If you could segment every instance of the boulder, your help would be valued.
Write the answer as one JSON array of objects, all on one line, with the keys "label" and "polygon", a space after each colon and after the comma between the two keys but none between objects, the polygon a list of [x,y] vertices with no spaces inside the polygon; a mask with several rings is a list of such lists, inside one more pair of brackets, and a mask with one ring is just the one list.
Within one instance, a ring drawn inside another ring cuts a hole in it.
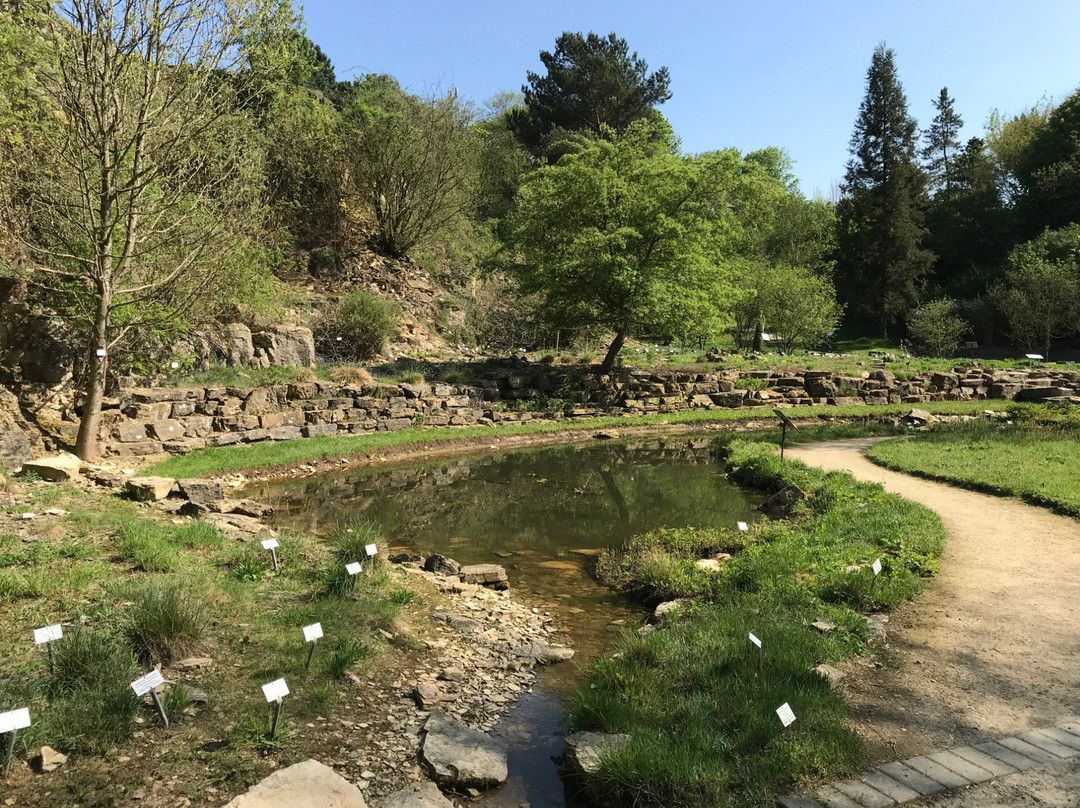
[{"label": "boulder", "polygon": [[380,804],[380,808],[454,808],[453,803],[448,800],[434,783],[428,782],[414,783],[399,791],[394,792],[383,799]]},{"label": "boulder", "polygon": [[223,328],[221,351],[228,365],[245,367],[249,366],[254,355],[254,348],[250,329],[242,323],[230,323]]},{"label": "boulder", "polygon": [[437,554],[433,554],[426,558],[423,565],[425,571],[447,575],[457,575],[462,568],[460,564],[453,559]]},{"label": "boulder", "polygon": [[254,348],[261,349],[272,366],[284,366],[313,367],[315,363],[315,351],[313,335],[310,329],[296,326],[281,326],[252,335]]},{"label": "boulder", "polygon": [[310,759],[275,772],[251,788],[246,794],[238,796],[227,804],[226,808],[296,808],[301,805],[322,808],[368,808],[360,790],[322,763]]},{"label": "boulder", "polygon": [[178,483],[182,495],[192,503],[200,508],[208,510],[214,509],[215,504],[225,498],[223,481],[216,478],[204,479],[200,478],[180,479]]},{"label": "boulder", "polygon": [[630,742],[631,735],[590,732],[578,732],[570,735],[565,739],[563,756],[564,776],[575,783],[588,794],[592,803],[601,806],[607,805],[604,785],[598,777],[601,762],[605,753],[621,748]]},{"label": "boulder", "polygon": [[252,539],[272,538],[277,536],[277,533],[254,518],[237,514],[224,514],[211,512],[203,515],[203,520],[214,526],[231,538],[241,541]]},{"label": "boulder", "polygon": [[461,567],[459,573],[462,583],[478,584],[498,589],[508,589],[508,579],[506,571],[502,566],[493,564],[478,564]]},{"label": "boulder", "polygon": [[787,514],[797,504],[805,499],[805,494],[797,485],[792,484],[775,493],[759,506],[759,510],[765,513]]},{"label": "boulder", "polygon": [[138,477],[129,479],[125,483],[126,490],[131,497],[138,501],[158,501],[166,498],[175,486],[175,480],[171,478],[155,477]]},{"label": "boulder", "polygon": [[180,421],[171,419],[164,419],[153,421],[147,424],[147,430],[151,438],[161,441],[171,440],[184,437],[186,433],[185,427]]},{"label": "boulder", "polygon": [[41,458],[23,463],[22,469],[23,473],[36,473],[41,479],[56,482],[66,482],[76,479],[79,475],[81,463],[80,459],[72,454],[65,453],[54,456]]},{"label": "boulder", "polygon": [[436,711],[425,721],[419,755],[421,764],[436,783],[443,787],[465,790],[471,788],[483,790],[503,783],[507,777],[507,746],[502,742],[484,733],[469,728],[442,712]]},{"label": "boulder", "polygon": [[0,465],[11,471],[19,470],[22,464],[31,458],[34,446],[39,444],[39,439],[22,416],[17,396],[0,387]]},{"label": "boulder", "polygon": [[543,642],[534,642],[520,646],[514,650],[513,654],[518,658],[528,660],[535,664],[541,665],[566,661],[574,657],[574,651],[570,648],[551,646]]},{"label": "boulder", "polygon": [[902,420],[906,423],[916,426],[933,423],[935,419],[931,413],[918,409],[911,409],[908,414],[904,416]]},{"label": "boulder", "polygon": [[661,620],[673,613],[684,609],[690,605],[689,599],[677,599],[660,603],[655,607],[654,614],[654,619]]},{"label": "boulder", "polygon": [[437,685],[429,682],[420,682],[415,685],[413,693],[413,697],[419,707],[423,709],[429,709],[443,700],[443,694]]}]

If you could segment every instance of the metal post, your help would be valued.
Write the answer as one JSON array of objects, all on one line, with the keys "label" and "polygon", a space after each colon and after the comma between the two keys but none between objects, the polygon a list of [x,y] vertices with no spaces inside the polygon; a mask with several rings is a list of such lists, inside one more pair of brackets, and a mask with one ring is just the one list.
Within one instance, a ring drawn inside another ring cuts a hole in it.
[{"label": "metal post", "polygon": [[781,424],[782,426],[782,433],[781,448],[780,459],[783,460],[786,441],[786,434],[787,424],[785,420],[782,420]]},{"label": "metal post", "polygon": [[14,749],[16,741],[17,730],[14,730],[9,733],[10,737],[8,746],[3,766],[0,770],[0,776],[6,775],[9,769],[13,756]]},{"label": "metal post", "polygon": [[277,572],[279,570],[278,559],[276,553],[276,548],[271,548],[272,559],[273,565],[273,571]]},{"label": "metal post", "polygon": [[313,640],[310,644],[309,654],[308,654],[305,666],[305,670],[308,670],[312,661],[313,656],[316,646],[317,640]]},{"label": "metal post", "polygon": [[54,654],[52,644],[52,642],[47,642],[47,647],[49,663],[49,667],[50,675],[54,674]]},{"label": "metal post", "polygon": [[169,724],[169,721],[164,710],[156,689],[151,689],[150,692],[152,699],[158,711],[163,723],[164,727],[168,728]]},{"label": "metal post", "polygon": [[279,718],[283,703],[281,698],[277,698],[274,704],[270,734],[270,739],[273,740],[276,736]]}]

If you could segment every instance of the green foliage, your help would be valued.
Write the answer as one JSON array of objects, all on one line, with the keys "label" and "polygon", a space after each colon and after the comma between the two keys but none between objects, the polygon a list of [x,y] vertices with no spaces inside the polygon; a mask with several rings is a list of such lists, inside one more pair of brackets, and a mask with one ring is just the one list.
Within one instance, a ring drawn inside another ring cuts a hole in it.
[{"label": "green foliage", "polygon": [[165,688],[160,697],[162,708],[170,722],[174,724],[182,720],[189,705],[188,691],[182,683],[173,683]]},{"label": "green foliage", "polygon": [[800,348],[812,348],[820,344],[838,325],[843,309],[836,301],[833,286],[829,281],[806,269],[779,264],[769,265],[753,263],[745,269],[738,281],[743,290],[741,299],[733,307],[735,326],[732,332],[737,348],[750,350],[753,335],[761,328],[772,333],[774,346],[789,354]]},{"label": "green foliage", "polygon": [[954,355],[969,327],[965,320],[959,315],[956,301],[945,298],[922,304],[909,315],[907,324],[910,337],[916,346],[929,355],[937,357],[946,357]]},{"label": "green foliage", "polygon": [[342,678],[348,670],[360,660],[370,655],[370,648],[361,641],[350,637],[346,637],[337,642],[330,654],[326,656],[325,669],[328,676],[334,680]]},{"label": "green foliage", "polygon": [[114,544],[119,554],[140,569],[149,572],[168,572],[174,570],[177,563],[178,551],[168,528],[155,520],[141,519],[131,519],[124,522],[119,532],[114,538]]},{"label": "green foliage", "polygon": [[204,592],[193,581],[178,579],[150,579],[137,588],[127,615],[126,635],[137,655],[146,663],[161,662],[167,663],[197,650],[207,631],[208,618]]},{"label": "green foliage", "polygon": [[947,195],[952,193],[956,179],[955,159],[960,148],[958,136],[963,124],[961,117],[953,110],[954,99],[949,96],[947,87],[942,87],[938,97],[931,102],[937,113],[930,126],[922,133],[925,144],[921,152],[932,188],[943,192]]},{"label": "green foliage", "polygon": [[330,320],[320,331],[320,347],[324,354],[338,360],[356,361],[369,360],[381,353],[387,341],[398,336],[402,314],[402,310],[398,304],[367,291],[350,292],[342,298]]}]

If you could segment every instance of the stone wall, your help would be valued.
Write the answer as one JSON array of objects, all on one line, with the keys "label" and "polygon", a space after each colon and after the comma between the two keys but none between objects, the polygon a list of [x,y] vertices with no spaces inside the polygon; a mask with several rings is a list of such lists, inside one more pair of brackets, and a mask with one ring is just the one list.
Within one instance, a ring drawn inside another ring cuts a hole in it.
[{"label": "stone wall", "polygon": [[999,399],[1080,401],[1080,380],[1074,372],[1036,369],[1001,371],[961,367],[950,373],[921,373],[902,380],[886,369],[876,369],[851,378],[824,371],[774,373],[769,371],[671,372],[624,371],[601,377],[586,369],[519,363],[492,369],[470,386],[435,383],[353,386],[320,381],[262,387],[249,390],[227,387],[134,389],[123,392],[117,406],[104,412],[102,437],[111,453],[123,456],[186,452],[203,447],[320,436],[398,430],[415,426],[434,427],[521,422],[539,418],[553,420],[608,414],[665,413],[696,409],[814,405],[919,404],[933,401]]}]

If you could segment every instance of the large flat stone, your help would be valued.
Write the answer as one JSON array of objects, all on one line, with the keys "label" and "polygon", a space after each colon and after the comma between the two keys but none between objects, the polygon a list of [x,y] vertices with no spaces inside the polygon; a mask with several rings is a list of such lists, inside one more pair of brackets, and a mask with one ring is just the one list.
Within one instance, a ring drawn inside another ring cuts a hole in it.
[{"label": "large flat stone", "polygon": [[896,804],[896,801],[868,785],[858,780],[849,780],[833,784],[836,789],[864,808],[887,808]]},{"label": "large flat stone", "polygon": [[1080,751],[1080,738],[1073,734],[1063,729],[1051,727],[1038,730],[1039,734],[1055,741],[1064,746]]},{"label": "large flat stone", "polygon": [[975,749],[1019,770],[1023,771],[1038,766],[1039,762],[1006,747],[996,742],[989,742],[975,745]]},{"label": "large flat stone", "polygon": [[502,742],[484,733],[469,728],[442,712],[436,711],[426,720],[419,755],[421,763],[435,782],[442,786],[458,789],[474,788],[483,790],[503,783],[507,777],[507,746]]},{"label": "large flat stone", "polygon": [[66,453],[54,456],[39,458],[35,460],[28,460],[23,463],[22,473],[36,473],[41,479],[56,482],[66,482],[76,479],[79,475],[81,463],[80,459],[72,454]]},{"label": "large flat stone", "polygon": [[380,802],[379,808],[454,808],[453,804],[443,795],[435,784],[430,782],[414,783],[401,790],[389,795]]},{"label": "large flat stone", "polygon": [[254,786],[245,794],[237,797],[227,804],[226,808],[296,808],[303,806],[310,808],[367,808],[363,795],[356,787],[337,774],[330,768],[314,760],[307,760],[274,773]]},{"label": "large flat stone", "polygon": [[171,478],[155,477],[138,477],[129,479],[125,483],[126,489],[133,499],[140,501],[158,501],[166,498],[175,486],[175,480]]},{"label": "large flat stone", "polygon": [[864,808],[861,805],[831,786],[825,786],[817,791],[817,797],[826,808]]},{"label": "large flat stone", "polygon": [[1017,769],[972,747],[961,747],[951,750],[951,751],[958,756],[982,768],[986,769],[996,776],[1003,776],[1009,774],[1015,773]]},{"label": "large flat stone", "polygon": [[995,776],[992,772],[965,759],[949,751],[941,751],[926,756],[931,760],[974,783],[986,782]]},{"label": "large flat stone", "polygon": [[181,492],[189,501],[196,505],[209,510],[213,509],[214,504],[225,498],[224,487],[222,480],[215,478],[204,479],[200,478],[180,479],[178,483]]},{"label": "large flat stone", "polygon": [[496,586],[507,583],[508,578],[504,567],[494,564],[476,564],[461,567],[459,574],[462,582],[492,586]]},{"label": "large flat stone", "polygon": [[896,781],[924,796],[935,794],[945,790],[945,786],[929,777],[899,762],[894,762],[879,767],[881,771]]},{"label": "large flat stone", "polygon": [[776,804],[777,808],[822,808],[821,804],[815,800],[801,795],[787,795],[776,798]]},{"label": "large flat stone", "polygon": [[1042,764],[1055,764],[1061,762],[1061,758],[1046,751],[1038,747],[1032,745],[1018,738],[1009,737],[999,739],[998,743],[1004,747]]},{"label": "large flat stone", "polygon": [[963,787],[971,785],[972,781],[932,760],[924,755],[904,761],[906,766],[923,774],[940,783],[950,789]]},{"label": "large flat stone", "polygon": [[1063,759],[1069,759],[1078,755],[1080,751],[1060,743],[1043,730],[1037,730],[1019,734],[1018,738],[1030,744],[1046,751]]},{"label": "large flat stone", "polygon": [[863,774],[861,780],[896,802],[900,803],[915,799],[920,796],[919,792],[899,782],[881,771],[873,771]]}]

